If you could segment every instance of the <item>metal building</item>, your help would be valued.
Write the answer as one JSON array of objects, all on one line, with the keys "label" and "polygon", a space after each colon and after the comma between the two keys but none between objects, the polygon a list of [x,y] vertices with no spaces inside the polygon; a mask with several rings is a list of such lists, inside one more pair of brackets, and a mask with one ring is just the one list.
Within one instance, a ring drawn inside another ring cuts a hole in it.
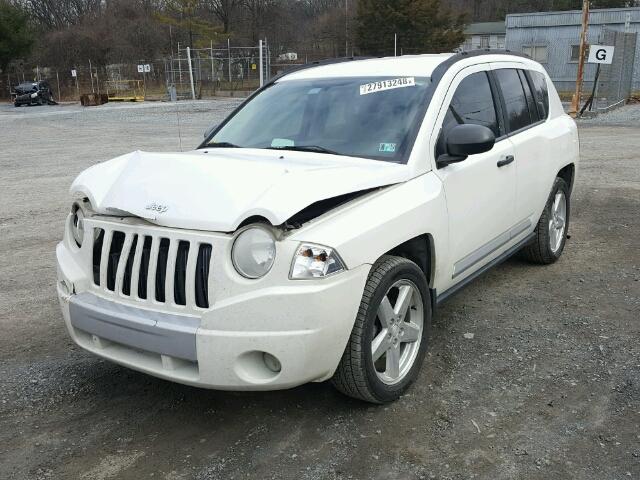
[{"label": "metal building", "polygon": [[505,22],[501,21],[499,22],[489,22],[471,23],[464,28],[465,42],[460,46],[460,51],[470,51],[480,49],[505,49]]},{"label": "metal building", "polygon": [[[568,93],[574,90],[577,71],[580,33],[581,27],[581,10],[569,11],[511,14],[506,16],[506,49],[527,54],[544,65],[559,92]],[[614,65],[605,67],[598,83],[603,81],[619,90],[630,89],[636,92],[640,92],[640,34],[640,6],[629,8],[599,9],[591,10],[589,22],[588,44],[615,44]],[[596,72],[596,65],[586,63],[584,78],[585,91],[591,89]]]}]

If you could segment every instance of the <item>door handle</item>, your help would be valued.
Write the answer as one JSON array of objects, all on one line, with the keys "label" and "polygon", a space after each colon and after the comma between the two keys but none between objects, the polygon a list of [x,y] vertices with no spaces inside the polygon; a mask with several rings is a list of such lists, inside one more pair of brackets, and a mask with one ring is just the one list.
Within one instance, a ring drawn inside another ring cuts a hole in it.
[{"label": "door handle", "polygon": [[513,155],[508,155],[503,159],[498,161],[497,163],[497,167],[502,167],[508,165],[514,161],[515,159]]}]

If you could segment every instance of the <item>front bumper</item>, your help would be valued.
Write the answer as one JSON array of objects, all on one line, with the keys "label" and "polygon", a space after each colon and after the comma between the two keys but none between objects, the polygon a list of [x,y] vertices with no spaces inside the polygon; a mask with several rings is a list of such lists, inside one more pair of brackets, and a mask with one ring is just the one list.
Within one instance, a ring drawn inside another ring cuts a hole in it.
[{"label": "front bumper", "polygon": [[[81,347],[99,356],[128,367],[165,379],[201,387],[231,390],[268,390],[288,388],[313,381],[322,381],[331,377],[339,362],[352,329],[370,266],[364,265],[321,280],[291,281],[278,275],[279,282],[256,282],[255,288],[247,288],[247,279],[234,279],[225,268],[216,268],[214,259],[212,266],[214,291],[224,291],[224,297],[213,297],[210,308],[200,311],[177,312],[143,302],[139,305],[114,295],[105,295],[90,286],[92,281],[89,273],[82,263],[85,256],[74,251],[66,239],[57,246],[58,274],[58,296],[67,328],[73,340]],[[274,356],[282,366],[279,372],[272,371],[265,361],[265,353]]]}]

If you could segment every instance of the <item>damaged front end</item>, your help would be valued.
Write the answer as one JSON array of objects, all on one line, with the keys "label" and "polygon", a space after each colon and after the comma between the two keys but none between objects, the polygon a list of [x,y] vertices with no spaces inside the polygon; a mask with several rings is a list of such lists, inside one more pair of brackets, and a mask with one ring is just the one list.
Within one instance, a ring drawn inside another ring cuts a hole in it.
[{"label": "damaged front end", "polygon": [[34,82],[28,82],[22,83],[14,87],[12,94],[12,99],[16,107],[23,105],[56,105],[57,103],[53,100],[53,96],[48,82],[44,81],[38,81]]}]

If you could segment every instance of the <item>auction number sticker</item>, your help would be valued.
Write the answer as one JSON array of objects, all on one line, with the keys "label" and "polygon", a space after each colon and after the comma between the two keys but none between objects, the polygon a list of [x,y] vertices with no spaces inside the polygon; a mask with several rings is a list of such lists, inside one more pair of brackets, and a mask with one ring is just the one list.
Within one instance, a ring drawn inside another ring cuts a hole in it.
[{"label": "auction number sticker", "polygon": [[360,86],[360,95],[365,95],[393,89],[409,87],[415,86],[415,77],[404,77],[400,78],[379,81],[366,84]]}]

